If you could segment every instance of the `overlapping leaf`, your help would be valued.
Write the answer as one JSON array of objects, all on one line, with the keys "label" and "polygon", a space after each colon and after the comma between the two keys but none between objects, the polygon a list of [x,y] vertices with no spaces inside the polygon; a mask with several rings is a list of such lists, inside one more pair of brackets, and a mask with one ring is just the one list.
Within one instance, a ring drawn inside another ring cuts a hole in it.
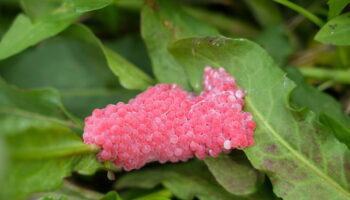
[{"label": "overlapping leaf", "polygon": [[[86,27],[78,25],[73,25],[57,37],[44,43],[36,48],[30,49],[21,54],[0,63],[0,72],[7,81],[16,85],[21,88],[53,87],[58,89],[63,98],[64,103],[70,111],[80,117],[85,117],[90,114],[93,109],[103,107],[108,104],[115,103],[119,101],[126,101],[135,96],[139,91],[127,90],[121,87],[116,79],[108,68],[116,69],[120,68],[119,73],[121,84],[127,88],[144,89],[149,86],[152,79],[150,78],[137,68],[110,50],[107,56],[100,47],[104,48],[100,42]],[[108,65],[106,58],[112,62]],[[28,76],[28,74],[36,74],[36,76]]]},{"label": "overlapping leaf", "polygon": [[149,0],[142,9],[141,29],[143,38],[147,46],[151,58],[154,74],[159,82],[170,83],[175,83],[182,86],[186,89],[189,89],[188,79],[187,78],[182,67],[167,50],[168,43],[175,39],[192,36],[215,35],[219,33],[215,29],[195,19],[182,10],[182,8],[170,1]]},{"label": "overlapping leaf", "polygon": [[215,159],[210,157],[204,160],[209,169],[217,181],[228,191],[233,194],[242,196],[252,194],[257,191],[259,186],[263,183],[265,175],[259,172],[253,168],[249,162],[241,152],[234,152],[231,156],[227,155],[221,155]]},{"label": "overlapping leaf", "polygon": [[331,19],[335,17],[340,14],[345,7],[349,4],[350,4],[350,0],[328,0],[329,9],[328,18],[329,19]]},{"label": "overlapping leaf", "polygon": [[314,200],[345,200],[350,198],[350,153],[347,147],[339,141],[323,127],[316,122],[311,112],[304,116],[300,113],[293,112],[289,109],[288,98],[291,91],[294,87],[294,83],[286,77],[284,73],[276,66],[266,52],[257,45],[246,40],[238,39],[234,40],[222,37],[203,37],[184,39],[176,42],[171,46],[171,50],[176,57],[185,67],[188,75],[192,80],[192,86],[196,87],[201,81],[204,65],[210,65],[217,68],[222,67],[235,77],[239,86],[247,91],[246,102],[246,109],[252,113],[257,124],[257,128],[254,135],[255,145],[244,150],[248,158],[256,168],[265,171],[269,176],[273,184],[275,193],[284,199]]}]

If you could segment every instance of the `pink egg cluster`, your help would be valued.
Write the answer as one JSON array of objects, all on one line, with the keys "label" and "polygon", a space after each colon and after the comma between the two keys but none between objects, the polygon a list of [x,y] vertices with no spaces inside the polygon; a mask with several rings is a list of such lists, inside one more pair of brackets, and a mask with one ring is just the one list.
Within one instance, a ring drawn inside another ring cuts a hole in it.
[{"label": "pink egg cluster", "polygon": [[83,138],[86,144],[95,144],[103,148],[98,156],[101,161],[108,160],[112,161],[116,167],[122,167],[126,170],[138,169],[149,162],[156,161],[163,163],[169,161],[174,162],[187,160],[195,156],[202,160],[208,156],[217,156],[222,152],[228,153],[233,148],[243,148],[253,145],[253,132],[255,124],[250,113],[242,111],[244,101],[245,91],[237,88],[234,78],[222,69],[216,70],[206,66],[204,76],[204,90],[199,96],[185,91],[180,87],[174,84],[159,84],[150,88],[125,104],[120,102],[115,105],[109,105],[103,109],[95,109],[90,117],[86,118]]}]

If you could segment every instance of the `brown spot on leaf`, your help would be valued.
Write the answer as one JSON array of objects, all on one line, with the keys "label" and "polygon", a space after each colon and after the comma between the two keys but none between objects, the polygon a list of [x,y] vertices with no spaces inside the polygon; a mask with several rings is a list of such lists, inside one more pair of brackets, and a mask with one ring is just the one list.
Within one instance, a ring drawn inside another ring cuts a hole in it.
[{"label": "brown spot on leaf", "polygon": [[150,7],[155,11],[159,11],[159,7],[158,6],[154,1],[155,0],[146,0],[145,4]]},{"label": "brown spot on leaf", "polygon": [[270,144],[272,145],[268,145],[266,149],[266,150],[268,153],[272,153],[276,152],[277,146],[274,144]]},{"label": "brown spot on leaf", "polygon": [[164,20],[163,22],[163,26],[168,27],[169,25],[169,21],[168,20]]}]

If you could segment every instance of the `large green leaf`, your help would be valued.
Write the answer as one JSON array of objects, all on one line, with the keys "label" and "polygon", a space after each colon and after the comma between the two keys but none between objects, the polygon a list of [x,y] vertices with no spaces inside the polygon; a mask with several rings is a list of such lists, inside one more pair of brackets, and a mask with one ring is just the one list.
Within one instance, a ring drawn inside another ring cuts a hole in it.
[{"label": "large green leaf", "polygon": [[44,1],[40,0],[21,0],[21,5],[23,9],[29,16],[33,18],[37,18],[44,17],[54,19],[60,19],[87,12],[100,9],[105,7],[113,2],[115,0],[48,0]]},{"label": "large green leaf", "polygon": [[[36,48],[30,49],[12,58],[0,63],[0,72],[5,79],[21,88],[53,87],[58,89],[63,98],[64,103],[70,111],[80,117],[84,117],[90,114],[94,108],[102,107],[108,104],[115,103],[119,101],[126,101],[137,94],[139,91],[126,90],[119,85],[118,81],[108,69],[108,65],[104,53],[101,49],[100,44],[90,31],[83,28],[78,25],[74,25],[66,30],[59,36],[44,43]],[[124,86],[145,88],[148,84],[143,83],[141,78],[125,65],[112,65],[124,69],[128,72],[121,75]],[[28,76],[28,74],[35,74],[35,76]],[[79,36],[84,34],[84,38]]]},{"label": "large green leaf", "polygon": [[238,195],[246,195],[255,193],[260,185],[263,183],[265,175],[259,172],[253,168],[249,162],[241,152],[234,152],[231,156],[227,155],[220,155],[219,157],[215,158],[210,157],[205,159],[205,163],[206,163],[209,169],[217,181],[228,191],[233,194]]},{"label": "large green leaf", "polygon": [[323,43],[337,45],[341,46],[346,45],[350,45],[350,36],[349,38],[350,32],[350,13],[348,13],[336,17],[326,23],[320,30],[315,37],[316,40],[321,42]]},{"label": "large green leaf", "polygon": [[335,99],[325,93],[322,92],[315,88],[311,85],[306,82],[301,73],[294,68],[286,68],[288,75],[297,85],[297,86],[293,91],[291,95],[291,101],[299,107],[304,108],[309,108],[319,116],[322,123],[324,123],[329,129],[330,127],[332,131],[339,140],[344,143],[350,148],[350,118],[346,115],[341,106]]},{"label": "large green leaf", "polygon": [[184,71],[180,64],[179,64],[167,50],[168,43],[176,39],[184,37],[194,36],[215,35],[219,33],[216,30],[205,24],[204,24],[190,16],[177,5],[169,1],[149,0],[145,5],[142,10],[141,29],[143,38],[148,49],[151,59],[154,73],[159,82],[170,83],[174,83],[182,86],[187,89],[189,89],[188,81]]},{"label": "large green leaf", "polygon": [[0,183],[0,188],[5,188],[0,191],[0,199],[23,199],[34,193],[49,191],[59,187],[63,178],[70,175],[74,171],[78,171],[83,174],[92,174],[100,165],[95,158],[95,152],[99,150],[93,146],[84,145],[81,139],[71,130],[67,127],[74,127],[79,128],[64,114],[64,110],[58,96],[58,93],[52,90],[42,90],[24,91],[8,86],[4,81],[0,80],[0,138],[1,142],[5,143],[5,152],[7,159],[4,171],[5,175]]},{"label": "large green leaf", "polygon": [[219,186],[206,167],[203,163],[196,161],[190,161],[192,162],[173,164],[169,164],[157,167],[153,167],[149,169],[145,169],[138,171],[129,172],[118,180],[117,184],[117,188],[130,187],[151,188],[160,183],[161,183],[175,195],[181,199],[191,199],[195,196],[202,200],[216,200],[229,199],[227,200],[243,199],[232,195]]},{"label": "large green leaf", "polygon": [[343,9],[349,4],[350,4],[350,0],[328,0],[329,9],[328,18],[329,19],[331,19],[335,17],[340,14]]},{"label": "large green leaf", "polygon": [[312,113],[303,114],[291,111],[288,104],[288,98],[291,91],[294,87],[294,83],[276,66],[266,52],[256,44],[243,39],[230,39],[222,37],[202,37],[185,39],[175,42],[170,49],[180,62],[184,65],[189,77],[193,79],[192,84],[194,88],[202,82],[203,68],[206,64],[216,68],[222,67],[235,77],[239,86],[248,92],[245,99],[246,105],[245,109],[253,114],[257,127],[254,137],[255,145],[244,150],[248,158],[257,169],[265,171],[272,181],[275,193],[280,197],[287,200],[297,199],[302,200],[344,200],[350,198],[350,153],[347,147],[336,139],[333,135],[329,133],[327,128],[323,127],[316,122]]}]

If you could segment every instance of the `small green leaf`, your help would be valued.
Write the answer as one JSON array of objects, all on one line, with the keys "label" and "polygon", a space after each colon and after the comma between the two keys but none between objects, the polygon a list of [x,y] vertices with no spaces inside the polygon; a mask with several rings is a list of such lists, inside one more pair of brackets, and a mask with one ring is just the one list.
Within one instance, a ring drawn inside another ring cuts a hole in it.
[{"label": "small green leaf", "polygon": [[90,174],[95,172],[100,166],[95,157],[95,152],[99,150],[93,146],[84,145],[82,141],[68,126],[75,126],[64,113],[62,105],[56,92],[52,90],[40,90],[24,91],[8,86],[4,81],[0,80],[0,130],[1,128],[0,137],[1,142],[5,143],[5,157],[7,157],[3,180],[0,183],[0,188],[7,188],[4,190],[0,190],[0,199],[24,199],[33,194],[52,190],[59,187],[63,178],[70,175],[74,171],[78,171],[83,174]]},{"label": "small green leaf", "polygon": [[254,169],[244,155],[239,152],[233,152],[232,156],[226,155],[220,155],[219,157],[215,158],[210,157],[205,159],[205,162],[211,172],[219,183],[228,191],[233,194],[238,195],[246,195],[251,194],[256,192],[259,186],[263,183],[265,174],[260,173]]},{"label": "small green leaf", "polygon": [[[54,6],[47,2],[44,7],[44,11],[39,11],[39,14],[35,13],[32,15],[39,15],[36,19],[32,21],[25,15],[21,14],[17,16],[9,30],[5,34],[0,42],[0,60],[7,58],[20,52],[25,49],[34,45],[41,41],[53,36],[67,28],[72,22],[79,17],[82,13],[102,8],[113,2],[113,0],[76,0],[72,1],[68,0],[60,0],[62,1],[51,2]],[[42,4],[43,3],[36,0],[22,0],[22,5],[28,13],[37,12],[38,3]]]},{"label": "small green leaf", "polygon": [[[329,133],[328,128],[322,126],[314,119],[314,115],[310,111],[306,115],[292,111],[288,102],[290,93],[295,86],[275,64],[265,51],[257,45],[247,40],[241,39],[232,39],[221,37],[214,38],[209,37],[193,38],[180,40],[172,44],[171,51],[186,68],[191,79],[199,84],[202,78],[204,66],[209,65],[217,68],[222,67],[235,77],[239,87],[247,91],[245,99],[245,109],[253,114],[254,120],[257,124],[254,137],[255,145],[244,150],[248,158],[252,163],[254,167],[267,173],[274,187],[275,194],[287,200],[318,200],[322,199],[345,200],[350,198],[350,167],[350,150]],[[216,45],[211,44],[213,40],[217,40]]]},{"label": "small green leaf", "polygon": [[[108,5],[109,5],[115,1],[113,0],[74,0],[75,7],[75,11],[78,13],[82,13],[91,11],[100,9],[105,7]],[[70,2],[70,0],[65,0],[65,2]]]},{"label": "small green leaf", "polygon": [[48,21],[43,19],[32,22],[27,16],[21,14],[17,16],[17,17],[10,28],[5,34],[0,42],[0,60],[4,59],[18,53],[27,48],[34,45],[43,40],[53,36],[60,32],[66,28],[74,21],[76,17],[72,17],[62,20],[52,21]]},{"label": "small green leaf", "polygon": [[331,19],[339,15],[342,11],[350,2],[350,0],[329,0],[327,4],[329,5],[329,8],[328,19]]},{"label": "small green leaf", "polygon": [[108,66],[111,70],[119,79],[121,85],[127,89],[133,89],[144,90],[148,87],[154,84],[154,80],[142,71],[132,64],[123,58],[113,51],[103,45],[101,41],[92,33],[90,29],[83,25],[79,24],[74,24],[67,30],[67,34],[74,35],[79,38],[100,47],[100,48],[104,54],[106,61],[107,59]]},{"label": "small green leaf", "polygon": [[118,194],[118,193],[114,191],[110,191],[112,192],[109,192],[104,196],[99,200],[122,200],[122,199]]},{"label": "small green leaf", "polygon": [[141,33],[149,52],[151,58],[154,74],[159,82],[168,83],[174,83],[180,85],[186,89],[190,89],[187,78],[183,69],[180,65],[167,50],[167,44],[173,40],[185,37],[193,36],[214,35],[219,34],[216,30],[205,24],[204,24],[190,16],[177,5],[169,1],[149,0],[142,9]]},{"label": "small green leaf", "polygon": [[350,32],[350,13],[348,13],[336,17],[327,22],[320,30],[315,37],[315,40],[319,41],[323,43],[337,45],[342,46],[346,45],[350,45],[350,36],[349,38]]}]

